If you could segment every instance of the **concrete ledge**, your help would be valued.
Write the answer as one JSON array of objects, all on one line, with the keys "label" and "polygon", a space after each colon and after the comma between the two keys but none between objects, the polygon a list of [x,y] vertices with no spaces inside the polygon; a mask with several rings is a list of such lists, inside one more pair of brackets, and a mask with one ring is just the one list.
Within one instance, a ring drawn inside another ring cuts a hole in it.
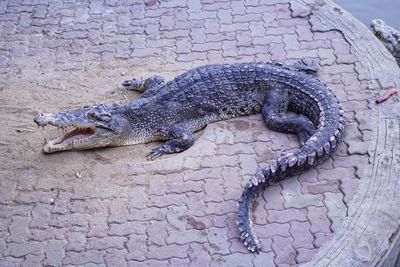
[{"label": "concrete ledge", "polygon": [[[367,168],[360,180],[359,190],[351,203],[349,210],[349,216],[331,241],[324,245],[310,263],[302,266],[373,266],[382,264],[393,243],[393,239],[397,239],[400,222],[400,209],[398,209],[400,202],[400,184],[398,180],[400,173],[399,165],[400,161],[400,126],[399,121],[400,115],[399,98],[395,97],[386,103],[378,105],[373,105],[373,136],[369,150],[371,163]],[[360,65],[356,67],[356,71],[366,79],[372,81],[370,88],[377,95],[381,89],[400,85],[400,71],[394,59],[379,41],[375,39],[367,28],[342,8],[330,1],[307,1],[299,0],[295,2],[298,10],[309,10],[310,20],[313,31],[340,31],[351,46],[352,51],[360,61]]]}]

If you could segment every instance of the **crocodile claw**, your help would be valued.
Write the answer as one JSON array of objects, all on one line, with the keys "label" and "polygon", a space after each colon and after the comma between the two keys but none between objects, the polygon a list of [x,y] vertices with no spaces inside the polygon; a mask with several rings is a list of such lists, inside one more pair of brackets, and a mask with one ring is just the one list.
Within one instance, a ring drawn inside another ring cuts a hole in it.
[{"label": "crocodile claw", "polygon": [[122,82],[122,87],[123,85],[126,90],[131,90],[135,91],[142,92],[145,90],[145,85],[143,80],[138,80],[133,78],[130,80],[126,80]]},{"label": "crocodile claw", "polygon": [[166,154],[166,153],[165,149],[161,146],[162,147],[159,147],[152,149],[150,153],[146,156],[147,160],[152,161],[150,160],[155,160],[155,159],[160,157],[165,154]]}]

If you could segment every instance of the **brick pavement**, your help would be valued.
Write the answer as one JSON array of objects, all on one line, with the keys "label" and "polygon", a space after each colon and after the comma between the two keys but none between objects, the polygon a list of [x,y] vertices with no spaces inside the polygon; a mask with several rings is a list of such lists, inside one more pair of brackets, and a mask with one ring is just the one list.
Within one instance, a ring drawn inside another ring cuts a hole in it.
[{"label": "brick pavement", "polygon": [[[364,91],[370,84],[357,67],[358,60],[339,31],[313,30],[315,23],[308,14],[285,1],[269,0],[220,1],[216,0],[162,0],[86,1],[13,0],[0,2],[0,94],[1,127],[0,184],[0,266],[274,266],[289,266],[308,262],[339,228],[347,213],[352,198],[356,191],[363,167],[368,161],[368,142],[371,137],[369,94]],[[40,153],[42,136],[33,124],[32,118],[37,111],[53,111],[94,102],[112,102],[125,103],[136,95],[123,92],[117,85],[122,80],[133,75],[138,78],[157,73],[170,78],[193,67],[210,63],[268,60],[280,60],[292,64],[303,57],[321,64],[319,78],[328,84],[342,101],[348,123],[347,137],[334,158],[299,176],[288,179],[267,189],[257,202],[254,214],[257,232],[263,245],[261,255],[250,255],[239,241],[236,226],[236,204],[244,185],[255,170],[273,156],[295,149],[297,145],[294,136],[268,131],[259,116],[244,117],[213,124],[197,135],[197,141],[191,149],[179,155],[172,155],[153,162],[146,162],[144,156],[155,144],[80,152],[69,152],[46,156]]]}]

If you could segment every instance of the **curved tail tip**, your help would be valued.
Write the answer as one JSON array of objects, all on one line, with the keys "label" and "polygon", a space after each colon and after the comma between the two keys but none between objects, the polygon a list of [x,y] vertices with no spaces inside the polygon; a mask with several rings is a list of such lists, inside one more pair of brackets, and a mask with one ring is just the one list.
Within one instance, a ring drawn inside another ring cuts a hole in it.
[{"label": "curved tail tip", "polygon": [[239,228],[240,235],[240,239],[244,245],[250,252],[259,254],[260,250],[261,250],[260,243],[257,238],[252,232],[251,234],[252,231],[245,230],[246,227],[247,229],[246,225],[245,225],[239,221],[237,221],[237,224]]},{"label": "curved tail tip", "polygon": [[243,243],[248,250],[253,253],[259,254],[261,247],[260,249],[260,244],[258,240],[252,234],[244,232],[242,232],[240,238]]}]

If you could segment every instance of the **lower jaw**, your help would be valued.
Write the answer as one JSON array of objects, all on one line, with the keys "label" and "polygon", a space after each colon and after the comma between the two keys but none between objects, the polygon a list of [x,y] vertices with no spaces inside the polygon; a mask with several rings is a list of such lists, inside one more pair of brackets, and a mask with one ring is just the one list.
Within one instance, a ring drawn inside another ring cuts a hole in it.
[{"label": "lower jaw", "polygon": [[60,147],[52,146],[48,144],[45,144],[42,149],[43,152],[47,154],[61,151],[70,150],[70,149],[64,147]]}]

